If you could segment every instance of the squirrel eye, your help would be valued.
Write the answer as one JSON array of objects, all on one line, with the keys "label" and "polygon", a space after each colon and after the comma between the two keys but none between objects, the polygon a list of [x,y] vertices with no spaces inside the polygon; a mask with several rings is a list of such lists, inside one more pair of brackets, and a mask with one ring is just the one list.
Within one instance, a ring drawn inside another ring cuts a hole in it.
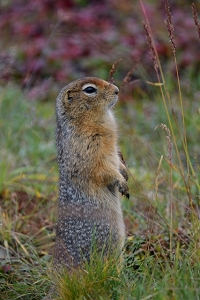
[{"label": "squirrel eye", "polygon": [[86,87],[83,91],[88,94],[91,94],[96,93],[97,89],[91,86],[87,86],[89,87]]}]

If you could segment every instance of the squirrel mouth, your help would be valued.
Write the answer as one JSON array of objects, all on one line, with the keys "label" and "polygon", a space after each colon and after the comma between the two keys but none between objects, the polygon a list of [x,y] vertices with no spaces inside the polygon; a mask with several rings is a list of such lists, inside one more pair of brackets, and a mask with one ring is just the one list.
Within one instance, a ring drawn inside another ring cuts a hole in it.
[{"label": "squirrel mouth", "polygon": [[113,107],[116,103],[118,99],[118,97],[115,97],[111,103],[109,104],[109,108]]}]

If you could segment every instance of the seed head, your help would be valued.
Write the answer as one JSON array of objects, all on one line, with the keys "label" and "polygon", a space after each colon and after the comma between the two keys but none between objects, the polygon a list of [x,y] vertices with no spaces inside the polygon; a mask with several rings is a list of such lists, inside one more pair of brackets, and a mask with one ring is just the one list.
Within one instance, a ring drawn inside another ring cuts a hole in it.
[{"label": "seed head", "polygon": [[150,55],[153,60],[154,66],[155,71],[158,72],[158,66],[156,52],[153,44],[152,39],[149,28],[148,28],[147,24],[143,21],[143,26],[145,31],[147,43],[150,51]]},{"label": "seed head", "polygon": [[175,44],[174,31],[174,27],[172,23],[172,17],[170,9],[169,1],[167,0],[165,0],[165,8],[167,19],[166,21],[165,19],[165,23],[167,27],[168,32],[172,47],[173,54],[175,55],[175,48],[176,48]]},{"label": "seed head", "polygon": [[198,13],[196,7],[194,3],[192,3],[192,9],[193,17],[195,24],[197,28],[199,39],[200,37],[200,26],[198,18]]},{"label": "seed head", "polygon": [[166,133],[166,136],[165,137],[167,141],[168,154],[168,158],[171,164],[172,162],[172,145],[171,138],[171,134],[169,128],[164,124],[162,123],[156,127],[155,130],[159,127],[163,129]]}]

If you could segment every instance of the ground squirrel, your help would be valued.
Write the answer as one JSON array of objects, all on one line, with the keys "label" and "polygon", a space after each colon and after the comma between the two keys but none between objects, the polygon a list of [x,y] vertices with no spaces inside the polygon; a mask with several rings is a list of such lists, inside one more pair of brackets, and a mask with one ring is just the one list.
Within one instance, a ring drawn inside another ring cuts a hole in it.
[{"label": "ground squirrel", "polygon": [[127,170],[120,158],[117,146],[117,127],[112,111],[111,113],[112,106],[117,102],[119,89],[114,85],[98,78],[91,77],[87,77],[82,79],[74,81],[63,88],[58,95],[56,102],[56,115],[57,119],[56,140],[58,155],[59,179],[58,219],[56,231],[56,238],[54,254],[54,261],[56,265],[64,265],[70,268],[79,266],[83,258],[89,260],[93,241],[98,251],[102,251],[106,254],[111,250],[122,249],[124,242],[125,230],[119,198],[119,192],[129,198],[127,182]]}]

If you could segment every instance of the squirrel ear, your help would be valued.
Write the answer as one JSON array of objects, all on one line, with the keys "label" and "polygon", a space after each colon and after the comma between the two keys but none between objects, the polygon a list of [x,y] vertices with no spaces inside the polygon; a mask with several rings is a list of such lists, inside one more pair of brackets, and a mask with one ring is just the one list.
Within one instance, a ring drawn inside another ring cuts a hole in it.
[{"label": "squirrel ear", "polygon": [[67,98],[70,103],[72,102],[73,98],[70,94],[72,92],[69,90],[67,90],[66,95],[67,93]]}]

